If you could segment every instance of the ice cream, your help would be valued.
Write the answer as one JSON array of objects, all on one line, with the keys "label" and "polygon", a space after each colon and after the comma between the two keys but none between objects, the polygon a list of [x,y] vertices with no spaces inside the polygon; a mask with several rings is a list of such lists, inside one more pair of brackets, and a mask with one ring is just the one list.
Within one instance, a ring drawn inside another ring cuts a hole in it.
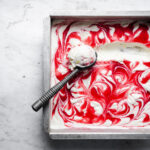
[{"label": "ice cream", "polygon": [[150,69],[146,69],[141,75],[141,78],[140,76],[139,81],[142,86],[146,91],[150,92]]},{"label": "ice cream", "polygon": [[[78,128],[129,128],[133,127],[140,128],[150,128],[150,58],[150,24],[147,22],[131,21],[113,21],[109,22],[107,21],[77,22],[68,22],[62,21],[53,24],[52,28],[51,67],[51,85],[55,84],[66,76],[70,71],[68,63],[73,56],[77,56],[74,63],[72,61],[73,67],[76,62],[82,63],[82,58],[78,57],[79,53],[74,53],[81,48],[81,52],[88,58],[94,56],[90,53],[90,49],[94,49],[98,53],[97,63],[89,70],[82,73],[67,84],[51,101],[51,112],[50,129],[60,129],[67,128],[65,129]],[[83,50],[80,45],[83,45],[89,48]]]},{"label": "ice cream", "polygon": [[92,47],[91,47],[87,45],[80,45],[72,48],[71,49],[68,54],[69,62],[70,62],[70,66],[69,66],[72,71],[76,66],[85,66],[89,65],[95,61],[96,57],[95,52]]}]

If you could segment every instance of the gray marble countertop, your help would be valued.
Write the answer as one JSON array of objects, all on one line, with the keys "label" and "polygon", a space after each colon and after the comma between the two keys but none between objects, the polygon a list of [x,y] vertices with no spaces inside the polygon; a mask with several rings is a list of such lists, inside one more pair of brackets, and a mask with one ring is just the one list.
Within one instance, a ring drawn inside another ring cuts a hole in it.
[{"label": "gray marble countertop", "polygon": [[43,88],[42,63],[43,23],[43,18],[47,16],[50,10],[83,10],[87,9],[92,10],[150,10],[150,0],[93,0],[95,1],[88,0],[39,0],[0,0],[0,71],[1,69],[0,76],[0,150],[32,150],[65,149],[79,149],[103,149],[108,150],[112,149],[117,150],[121,149],[124,150],[128,149],[145,150],[150,150],[150,140],[131,140],[133,141],[125,140],[107,140],[69,141],[54,141],[50,140],[43,130],[42,121],[42,111],[37,113],[33,112],[30,106],[42,93]]}]

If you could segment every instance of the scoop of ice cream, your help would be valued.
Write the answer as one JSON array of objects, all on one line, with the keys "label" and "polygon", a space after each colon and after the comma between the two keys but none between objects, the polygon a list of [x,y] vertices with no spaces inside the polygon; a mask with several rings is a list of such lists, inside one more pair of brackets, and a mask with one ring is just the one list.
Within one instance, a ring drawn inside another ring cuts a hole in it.
[{"label": "scoop of ice cream", "polygon": [[76,66],[84,66],[89,65],[95,61],[96,57],[95,52],[92,47],[91,47],[87,45],[82,45],[74,47],[69,51],[68,56],[70,63],[69,68],[73,70]]}]

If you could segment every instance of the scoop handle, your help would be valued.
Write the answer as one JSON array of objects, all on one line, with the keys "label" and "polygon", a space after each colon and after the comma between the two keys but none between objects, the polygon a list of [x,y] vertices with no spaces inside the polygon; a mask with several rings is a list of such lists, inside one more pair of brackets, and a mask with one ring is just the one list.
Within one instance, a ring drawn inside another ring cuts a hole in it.
[{"label": "scoop handle", "polygon": [[81,69],[77,68],[75,69],[61,81],[54,86],[50,89],[44,94],[43,95],[43,96],[34,103],[33,103],[32,107],[34,111],[37,111],[46,104],[49,100],[50,99],[57,93],[58,93],[67,82],[77,74],[80,70]]}]

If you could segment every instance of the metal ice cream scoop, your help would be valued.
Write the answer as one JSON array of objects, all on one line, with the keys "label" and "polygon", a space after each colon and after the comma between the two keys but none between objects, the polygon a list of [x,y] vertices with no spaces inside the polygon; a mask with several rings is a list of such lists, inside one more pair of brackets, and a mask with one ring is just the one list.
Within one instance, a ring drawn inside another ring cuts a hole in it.
[{"label": "metal ice cream scoop", "polygon": [[91,67],[96,63],[97,59],[97,54],[95,51],[95,57],[96,55],[94,62],[93,62],[90,64],[81,66],[80,64],[80,66],[76,66],[72,72],[68,75],[61,81],[51,88],[44,94],[43,94],[41,98],[39,99],[34,103],[33,103],[32,107],[34,111],[37,111],[46,104],[47,104],[50,99],[57,93],[61,90],[64,85],[78,73],[83,70],[87,69]]}]

